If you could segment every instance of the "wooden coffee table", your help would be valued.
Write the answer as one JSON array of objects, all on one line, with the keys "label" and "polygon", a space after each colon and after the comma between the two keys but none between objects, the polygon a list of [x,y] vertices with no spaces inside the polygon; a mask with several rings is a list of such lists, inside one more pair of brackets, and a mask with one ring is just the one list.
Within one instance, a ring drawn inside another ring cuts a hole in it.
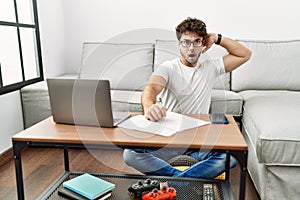
[{"label": "wooden coffee table", "polygon": [[[24,199],[24,190],[22,170],[21,153],[26,146],[37,145],[59,147],[64,147],[64,157],[65,171],[70,172],[69,166],[68,147],[94,148],[106,146],[117,146],[123,148],[132,148],[145,147],[154,149],[163,148],[181,148],[185,150],[208,150],[224,152],[235,157],[239,163],[241,168],[240,179],[240,186],[239,199],[244,199],[246,182],[248,147],[234,119],[231,115],[227,115],[230,124],[223,125],[211,124],[179,132],[170,137],[165,137],[148,133],[120,128],[106,128],[58,124],[54,123],[52,117],[50,117],[31,127],[13,136],[12,139],[14,152],[16,176],[18,199]],[[228,183],[229,177],[229,156],[227,156],[226,169],[226,180]],[[209,115],[190,115],[190,116],[209,121]]]}]

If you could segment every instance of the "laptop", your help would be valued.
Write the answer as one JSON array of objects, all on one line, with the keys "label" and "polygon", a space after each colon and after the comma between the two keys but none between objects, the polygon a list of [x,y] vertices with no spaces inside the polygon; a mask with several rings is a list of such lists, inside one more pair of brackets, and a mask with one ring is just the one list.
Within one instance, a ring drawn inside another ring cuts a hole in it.
[{"label": "laptop", "polygon": [[126,119],[130,117],[130,113],[122,113],[112,112],[110,88],[109,80],[98,80],[76,79],[68,79],[48,78],[47,83],[50,100],[50,104],[54,122],[58,123],[90,126],[111,127],[115,127]]}]

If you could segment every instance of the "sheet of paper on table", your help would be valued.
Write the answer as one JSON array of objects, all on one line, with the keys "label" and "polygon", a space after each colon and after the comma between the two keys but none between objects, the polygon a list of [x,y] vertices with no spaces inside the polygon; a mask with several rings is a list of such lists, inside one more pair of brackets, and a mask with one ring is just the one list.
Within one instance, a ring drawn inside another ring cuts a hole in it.
[{"label": "sheet of paper on table", "polygon": [[147,118],[143,115],[137,115],[130,118],[118,125],[118,127],[123,128],[131,129],[146,132],[156,134],[164,136],[170,136],[178,132],[197,127],[209,124],[210,122],[205,121],[184,115],[173,112],[168,111],[166,115],[166,117],[159,121],[155,122],[150,122],[152,121],[145,119]]}]

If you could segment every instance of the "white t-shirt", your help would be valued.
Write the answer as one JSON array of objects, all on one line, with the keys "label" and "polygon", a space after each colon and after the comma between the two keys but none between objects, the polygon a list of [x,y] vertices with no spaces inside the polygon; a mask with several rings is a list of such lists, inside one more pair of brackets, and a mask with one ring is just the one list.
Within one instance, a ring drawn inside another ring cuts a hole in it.
[{"label": "white t-shirt", "polygon": [[220,75],[225,73],[224,64],[222,58],[216,58],[202,61],[198,61],[197,65],[194,67],[188,67],[182,64],[179,58],[169,61],[167,61],[158,66],[153,73],[153,75],[157,75],[162,77],[166,80],[166,85],[163,90],[159,95],[162,100],[162,104],[170,111],[186,114],[204,114],[208,113],[211,101],[211,92],[216,78]]}]

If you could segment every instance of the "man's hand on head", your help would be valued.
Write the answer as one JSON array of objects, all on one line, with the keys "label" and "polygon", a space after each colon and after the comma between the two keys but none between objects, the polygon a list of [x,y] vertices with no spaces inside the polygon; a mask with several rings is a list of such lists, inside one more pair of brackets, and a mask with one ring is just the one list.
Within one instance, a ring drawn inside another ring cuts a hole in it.
[{"label": "man's hand on head", "polygon": [[217,34],[213,33],[208,33],[205,39],[203,44],[204,48],[203,47],[202,53],[204,53],[216,42],[218,38]]},{"label": "man's hand on head", "polygon": [[163,106],[159,104],[155,104],[151,105],[149,109],[145,112],[145,116],[148,120],[153,121],[158,121],[166,116],[167,109]]}]

